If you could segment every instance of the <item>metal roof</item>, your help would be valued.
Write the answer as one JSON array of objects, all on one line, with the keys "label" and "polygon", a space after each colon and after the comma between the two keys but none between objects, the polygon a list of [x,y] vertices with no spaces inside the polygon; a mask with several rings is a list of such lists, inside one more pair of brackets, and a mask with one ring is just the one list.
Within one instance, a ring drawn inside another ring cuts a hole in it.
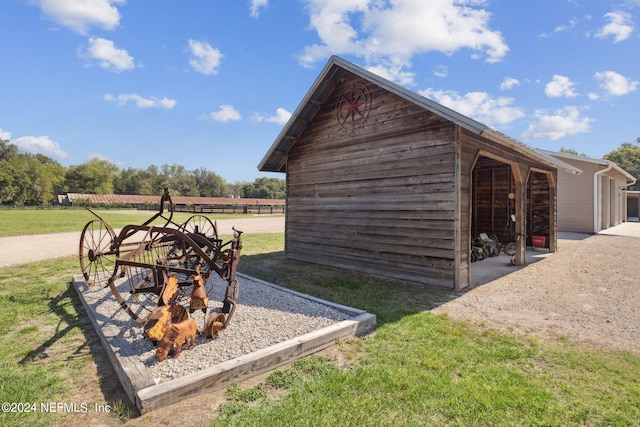
[{"label": "metal roof", "polygon": [[344,74],[348,71],[379,86],[384,89],[397,95],[466,129],[471,132],[532,158],[539,162],[554,168],[563,169],[571,173],[580,174],[581,170],[497,131],[485,125],[403,87],[380,76],[336,56],[332,56],[270,148],[258,166],[259,171],[278,172],[285,172],[288,152],[305,130],[307,124],[312,121],[324,103],[329,97]]},{"label": "metal roof", "polygon": [[548,150],[541,150],[542,152],[554,157],[557,157],[562,159],[580,161],[599,165],[605,167],[610,167],[627,178],[628,181],[632,181],[630,185],[636,183],[636,178],[628,172],[622,168],[614,162],[608,160],[602,159],[595,159],[580,155],[576,155],[568,153],[547,151]]}]

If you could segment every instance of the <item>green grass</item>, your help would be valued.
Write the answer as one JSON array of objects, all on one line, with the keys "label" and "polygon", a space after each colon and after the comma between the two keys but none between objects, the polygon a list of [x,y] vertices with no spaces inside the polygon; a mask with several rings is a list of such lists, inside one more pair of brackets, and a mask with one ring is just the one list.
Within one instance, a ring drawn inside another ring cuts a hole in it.
[{"label": "green grass", "polygon": [[[226,402],[219,410],[214,425],[261,426],[301,425],[328,426],[428,425],[443,426],[627,426],[640,424],[640,357],[631,353],[587,348],[566,340],[546,341],[508,335],[433,314],[427,309],[450,295],[444,290],[423,287],[284,259],[282,234],[246,235],[239,271],[341,304],[364,309],[378,316],[378,330],[367,336],[339,342],[339,356],[312,356],[296,361],[291,367],[272,372],[263,382],[246,389],[235,384],[227,389]],[[67,401],[74,388],[73,378],[80,376],[89,362],[101,357],[101,347],[68,280],[79,271],[76,257],[0,269],[0,401],[48,402]],[[74,414],[37,414],[0,413],[0,425],[62,425],[74,420]],[[129,415],[122,389],[104,389],[97,394],[116,411],[98,421],[116,425]]]},{"label": "green grass", "polygon": [[623,426],[638,425],[640,418],[637,396],[640,391],[640,363],[637,357],[626,353],[595,351],[560,343],[542,343],[486,332],[427,313],[418,313],[381,327],[376,333],[358,340],[341,344],[345,351],[352,352],[355,345],[357,352],[349,367],[338,367],[333,359],[314,356],[295,362],[292,368],[272,374],[265,382],[270,387],[286,389],[287,394],[279,400],[262,400],[256,405],[229,402],[232,410],[221,409],[221,416],[214,425],[270,426],[285,425],[351,426],[374,425],[412,426],[417,425],[497,426],[548,425],[563,426]]},{"label": "green grass", "polygon": [[[97,219],[92,213],[85,209],[49,209],[45,210],[31,209],[0,209],[0,237],[52,233],[81,231],[88,222]],[[113,228],[117,229],[130,224],[141,224],[153,216],[157,211],[117,210],[93,210]],[[225,219],[246,218],[250,216],[238,214],[218,214],[216,215],[205,215],[213,221]],[[171,220],[177,223],[183,223],[195,214],[191,213],[176,212]]]},{"label": "green grass", "polygon": [[36,413],[0,413],[0,425],[50,425],[61,417],[41,413],[39,403],[64,401],[70,386],[66,379],[79,374],[83,366],[92,358],[86,334],[91,327],[79,310],[80,305],[77,295],[69,286],[70,273],[78,268],[76,259],[64,259],[12,268],[0,269],[0,357],[0,402],[37,403]]},{"label": "green grass", "polygon": [[243,257],[240,271],[325,299],[366,310],[377,315],[378,327],[374,334],[340,343],[340,349],[349,362],[318,357],[309,357],[296,362],[291,369],[273,372],[265,382],[265,387],[287,391],[283,398],[271,400],[264,398],[252,403],[232,401],[221,409],[221,415],[214,425],[354,425],[461,425],[519,426],[524,425],[590,426],[624,426],[640,424],[640,357],[626,352],[588,349],[566,341],[543,341],[506,335],[430,313],[427,308],[449,296],[443,289],[428,288],[285,259],[279,241],[273,250]]}]

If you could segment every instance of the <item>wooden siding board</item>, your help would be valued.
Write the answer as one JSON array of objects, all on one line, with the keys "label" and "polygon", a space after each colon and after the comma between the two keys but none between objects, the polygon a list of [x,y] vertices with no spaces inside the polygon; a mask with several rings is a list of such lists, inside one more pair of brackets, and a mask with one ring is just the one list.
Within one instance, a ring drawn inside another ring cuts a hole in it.
[{"label": "wooden siding board", "polygon": [[446,287],[450,287],[453,280],[453,266],[449,270],[451,275],[445,275],[442,269],[438,270],[438,274],[433,274],[420,270],[415,270],[406,265],[401,265],[397,263],[390,265],[373,264],[367,260],[361,262],[354,260],[340,258],[325,258],[319,259],[313,253],[309,254],[299,253],[291,253],[290,258],[295,260],[327,265],[379,276],[388,277],[398,280],[402,280],[410,282]]},{"label": "wooden siding board", "polygon": [[308,243],[308,239],[303,239],[298,241],[292,240],[297,243],[296,248],[292,253],[297,252],[301,253],[306,252],[312,254],[319,259],[329,257],[347,263],[349,259],[366,260],[378,269],[383,276],[386,269],[378,264],[381,260],[382,254],[385,254],[385,259],[392,259],[403,260],[405,264],[415,264],[413,269],[431,268],[424,264],[426,259],[433,259],[444,260],[447,264],[452,262],[453,258],[452,254],[454,243],[450,241],[450,248],[440,248],[433,246],[426,248],[416,247],[412,254],[409,246],[399,244],[393,245],[383,243],[371,244],[367,245],[363,242],[346,246],[346,241],[336,241],[336,246],[330,251],[322,250],[327,246],[318,242],[318,244]]},{"label": "wooden siding board", "polygon": [[[356,160],[343,156],[327,154],[321,163],[318,158],[313,162],[308,162],[303,151],[290,155],[289,175],[296,184],[301,184],[306,182],[319,183],[341,182],[343,180],[362,180],[399,177],[408,177],[425,175],[424,169],[434,170],[441,173],[453,170],[455,159],[450,147],[440,147],[432,149],[410,150],[392,155],[382,156],[378,155],[368,158],[360,158]],[[368,143],[373,151],[378,146]]]},{"label": "wooden siding board", "polygon": [[440,257],[453,257],[452,251],[455,246],[453,235],[449,239],[427,236],[414,236],[404,235],[396,231],[395,235],[376,235],[362,231],[357,233],[345,234],[322,238],[318,238],[317,233],[309,232],[298,232],[292,231],[288,241],[303,244],[311,241],[318,249],[323,248],[330,252],[354,250],[366,253],[374,254],[382,251],[424,256],[432,254],[431,250],[437,249]]},{"label": "wooden siding board", "polygon": [[[348,216],[342,215],[334,218],[332,215],[336,212],[343,212],[345,209],[341,206],[325,206],[321,208],[305,210],[296,210],[286,213],[288,217],[302,220],[320,218],[324,216],[328,217],[322,223],[332,224],[337,218],[341,218],[343,222],[348,221],[361,222],[371,220],[383,221],[388,224],[391,221],[396,220],[399,222],[405,221],[450,220],[451,216],[451,211],[447,210],[428,211],[420,210],[398,210],[394,209],[384,210],[357,210],[349,211]],[[320,211],[321,215],[316,214]]]},{"label": "wooden siding board", "polygon": [[[332,187],[334,192],[330,194],[340,194],[344,192],[379,191],[382,189],[395,192],[400,189],[409,189],[420,190],[426,185],[440,185],[442,190],[450,190],[454,187],[451,181],[452,177],[451,172],[439,173],[427,176],[418,176],[414,175],[385,178],[382,182],[378,179],[373,179],[349,181],[344,182],[338,179]],[[316,182],[307,182],[303,183],[292,183],[289,187],[291,192],[299,197],[305,197],[316,196],[316,190],[324,183]],[[309,193],[309,195],[304,194]]]}]

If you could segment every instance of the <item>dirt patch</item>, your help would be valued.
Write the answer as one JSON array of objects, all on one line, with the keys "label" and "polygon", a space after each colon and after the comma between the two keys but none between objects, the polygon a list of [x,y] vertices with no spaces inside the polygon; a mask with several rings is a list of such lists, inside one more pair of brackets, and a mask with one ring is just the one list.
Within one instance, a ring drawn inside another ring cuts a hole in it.
[{"label": "dirt patch", "polygon": [[635,237],[597,235],[579,240],[560,240],[558,252],[544,259],[491,282],[452,296],[450,301],[432,310],[436,313],[447,313],[452,319],[473,321],[485,326],[506,330],[519,334],[528,334],[543,338],[567,337],[572,340],[599,347],[629,351],[640,354],[640,311],[637,306],[640,299],[640,264],[637,260],[640,250],[640,239]]}]

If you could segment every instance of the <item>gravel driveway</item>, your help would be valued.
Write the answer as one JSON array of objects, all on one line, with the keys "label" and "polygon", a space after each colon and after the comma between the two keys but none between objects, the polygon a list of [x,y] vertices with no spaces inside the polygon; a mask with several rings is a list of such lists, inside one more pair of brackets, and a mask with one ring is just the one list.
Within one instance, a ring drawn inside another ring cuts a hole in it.
[{"label": "gravel driveway", "polygon": [[[481,323],[487,326],[540,337],[565,337],[597,347],[626,350],[640,354],[640,241],[640,237],[609,235],[575,235],[567,239],[559,239],[559,251],[541,260],[496,280],[459,294],[453,295],[450,301],[433,310],[437,313],[447,313],[451,318]],[[640,230],[640,224],[634,223],[635,230]]]}]

